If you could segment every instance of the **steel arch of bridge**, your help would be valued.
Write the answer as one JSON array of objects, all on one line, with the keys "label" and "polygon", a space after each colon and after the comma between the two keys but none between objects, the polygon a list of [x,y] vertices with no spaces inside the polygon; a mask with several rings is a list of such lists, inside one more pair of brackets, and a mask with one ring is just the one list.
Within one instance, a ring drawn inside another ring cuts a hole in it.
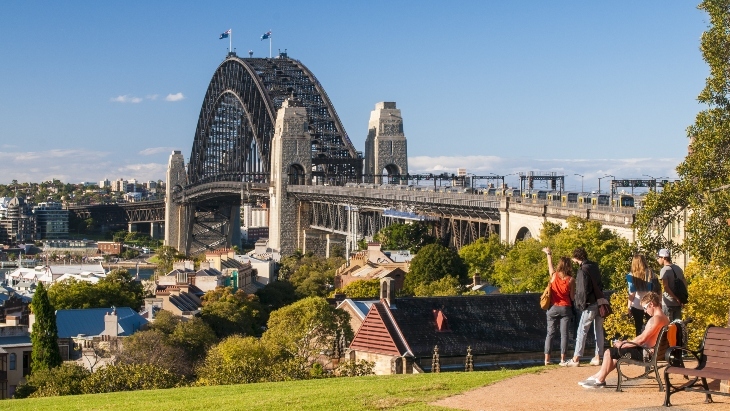
[{"label": "steel arch of bridge", "polygon": [[314,169],[313,175],[328,176],[332,175],[357,177],[361,174],[361,158],[346,133],[329,98],[317,79],[302,63],[283,54],[276,58],[241,58],[230,52],[228,56],[217,68],[208,87],[200,112],[187,172],[187,186],[223,181],[268,183],[271,167],[271,144],[277,111],[288,96],[295,95],[307,109]]}]

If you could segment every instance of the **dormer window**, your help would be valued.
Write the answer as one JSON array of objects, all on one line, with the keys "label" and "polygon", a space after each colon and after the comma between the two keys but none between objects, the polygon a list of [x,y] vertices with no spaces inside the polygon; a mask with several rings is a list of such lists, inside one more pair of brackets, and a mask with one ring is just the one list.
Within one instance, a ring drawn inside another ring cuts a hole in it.
[{"label": "dormer window", "polygon": [[434,317],[436,324],[436,328],[437,332],[447,332],[451,331],[448,324],[448,320],[446,316],[441,309],[433,310]]}]

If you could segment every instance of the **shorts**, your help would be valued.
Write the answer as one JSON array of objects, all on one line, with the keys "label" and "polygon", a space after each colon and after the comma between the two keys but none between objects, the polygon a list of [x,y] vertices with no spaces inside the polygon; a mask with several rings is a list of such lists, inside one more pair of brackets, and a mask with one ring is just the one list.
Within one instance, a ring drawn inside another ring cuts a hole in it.
[{"label": "shorts", "polygon": [[643,352],[643,348],[634,346],[630,347],[622,347],[619,352],[619,349],[614,347],[609,348],[610,354],[611,359],[617,360],[629,354],[632,360],[643,361],[644,354]]}]

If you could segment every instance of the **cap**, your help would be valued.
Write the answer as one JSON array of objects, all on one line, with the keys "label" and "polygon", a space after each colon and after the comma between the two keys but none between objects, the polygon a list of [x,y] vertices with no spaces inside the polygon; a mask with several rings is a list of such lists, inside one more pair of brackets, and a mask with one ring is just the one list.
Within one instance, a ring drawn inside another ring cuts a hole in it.
[{"label": "cap", "polygon": [[668,249],[660,249],[657,254],[658,257],[666,258],[670,257],[670,253]]}]

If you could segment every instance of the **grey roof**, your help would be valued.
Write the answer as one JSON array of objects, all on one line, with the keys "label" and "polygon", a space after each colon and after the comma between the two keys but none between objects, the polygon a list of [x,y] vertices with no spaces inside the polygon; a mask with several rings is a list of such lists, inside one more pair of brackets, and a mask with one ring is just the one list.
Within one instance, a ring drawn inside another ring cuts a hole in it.
[{"label": "grey roof", "polygon": [[[75,337],[81,334],[89,336],[95,336],[99,335],[103,332],[105,327],[104,318],[105,314],[110,313],[113,308],[95,308],[91,309],[82,309],[60,310],[56,310],[56,320],[59,338],[66,338]],[[149,322],[135,311],[128,307],[117,307],[116,312],[118,317],[119,333],[120,336],[128,336],[139,330],[143,326]]]},{"label": "grey roof", "polygon": [[31,345],[31,340],[29,335],[24,336],[14,336],[0,337],[0,347],[17,347]]}]

